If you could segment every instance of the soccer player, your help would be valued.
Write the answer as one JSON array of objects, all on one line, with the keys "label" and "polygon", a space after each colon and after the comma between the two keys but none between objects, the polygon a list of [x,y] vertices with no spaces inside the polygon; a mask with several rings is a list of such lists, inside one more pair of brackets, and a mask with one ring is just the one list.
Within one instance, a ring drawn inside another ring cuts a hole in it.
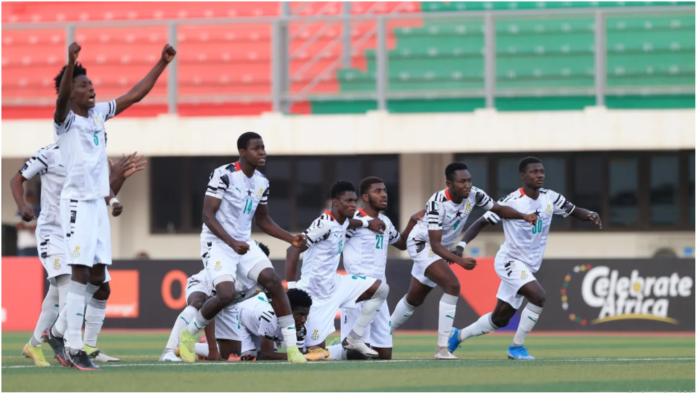
[{"label": "soccer player", "polygon": [[447,189],[436,192],[426,203],[426,219],[418,223],[408,240],[407,248],[410,256],[414,261],[412,269],[412,277],[408,293],[400,300],[391,316],[392,326],[394,330],[401,326],[423,302],[425,298],[436,285],[441,287],[444,291],[439,304],[438,332],[437,349],[434,356],[435,360],[457,360],[448,350],[448,341],[454,320],[460,285],[457,278],[448,265],[447,261],[457,264],[468,270],[475,268],[476,262],[473,258],[462,257],[463,247],[458,246],[455,251],[451,251],[469,215],[475,206],[497,213],[503,217],[516,220],[522,220],[536,225],[536,215],[521,213],[510,207],[498,205],[482,190],[472,186],[472,178],[465,164],[457,162],[447,165],[445,172]]},{"label": "soccer player", "polygon": [[[560,194],[554,191],[542,188],[545,178],[545,172],[541,161],[534,157],[526,157],[519,162],[519,171],[523,186],[500,201],[501,205],[538,215],[537,223],[531,228],[520,221],[504,220],[505,241],[498,252],[494,263],[495,271],[502,281],[496,296],[498,300],[493,312],[481,316],[476,322],[461,330],[455,328],[449,342],[449,351],[454,352],[462,341],[485,334],[507,325],[526,298],[528,302],[521,314],[518,329],[507,352],[508,358],[518,360],[533,360],[524,346],[525,337],[534,327],[543,309],[546,293],[534,276],[541,266],[553,215],[565,217],[571,216],[583,221],[593,221],[601,228],[601,219],[597,213],[575,206]],[[474,239],[483,228],[489,224],[494,225],[501,221],[500,215],[493,212],[487,212],[466,231],[460,244],[463,248]]]},{"label": "soccer player", "polygon": [[[160,360],[164,362],[181,362],[175,351],[179,346],[180,333],[195,319],[197,313],[208,299],[215,295],[215,289],[205,268],[198,273],[188,278],[184,296],[187,300],[187,307],[178,315],[168,341]],[[260,285],[248,281],[237,280],[235,284],[235,299],[214,319],[220,319],[224,311],[238,303],[251,298],[264,291]],[[215,322],[211,321],[204,329],[208,348],[205,356],[207,360],[222,360],[216,344]],[[257,244],[267,257],[271,252],[266,245],[262,243]]]},{"label": "soccer player", "polygon": [[[423,216],[424,210],[412,216],[403,232],[399,233],[388,217],[383,213],[387,207],[388,200],[387,189],[383,180],[377,177],[367,177],[361,181],[359,188],[360,194],[365,206],[356,212],[354,218],[379,218],[385,223],[384,234],[376,234],[366,229],[352,229],[347,232],[343,253],[343,263],[348,275],[367,276],[376,278],[386,283],[386,269],[388,244],[400,250],[406,250],[406,242],[413,228]],[[374,319],[365,329],[363,336],[364,341],[379,354],[379,359],[392,359],[392,334],[389,308],[386,301],[378,310]],[[345,339],[360,315],[362,310],[362,303],[353,308],[341,308],[341,338]]]},{"label": "soccer player", "polygon": [[[357,302],[364,302],[360,315],[356,320],[351,331],[342,341],[342,346],[348,350],[354,350],[367,357],[377,357],[378,353],[367,346],[362,338],[365,329],[375,317],[379,308],[383,305],[388,293],[388,285],[381,280],[363,275],[337,275],[337,270],[345,240],[346,230],[363,227],[365,220],[373,231],[375,226],[384,228],[385,223],[380,219],[349,219],[355,215],[357,198],[354,187],[350,182],[338,180],[331,188],[332,210],[324,212],[304,233],[308,244],[301,248],[295,246],[289,247],[287,253],[286,276],[289,288],[296,287],[306,291],[312,297],[313,305],[306,325],[309,336],[306,340],[306,346],[325,348],[325,338],[335,331],[334,320],[336,314],[341,307],[354,307]],[[302,265],[300,282],[295,282],[296,269],[300,254],[307,249]],[[384,234],[380,229],[379,234]]]},{"label": "soccer player", "polygon": [[[96,103],[94,89],[85,69],[77,62],[81,47],[73,41],[68,48],[69,60],[55,79],[58,95],[54,117],[54,135],[61,154],[66,173],[66,179],[61,194],[60,219],[68,254],[67,259],[71,269],[71,281],[66,299],[65,312],[58,319],[57,324],[66,319],[67,328],[65,336],[65,361],[81,370],[95,370],[100,368],[95,366],[84,349],[81,335],[86,289],[91,276],[92,280],[100,283],[104,281],[106,266],[111,264],[111,243],[110,228],[105,201],[113,208],[123,209],[109,188],[109,169],[105,145],[105,122],[141,100],[150,92],[158,78],[177,53],[168,43],[162,51],[160,59],[148,74],[127,93],[110,102]],[[49,344],[59,353],[63,348],[56,338],[48,334]]]},{"label": "soccer player", "polygon": [[[67,263],[64,247],[64,238],[59,221],[59,205],[60,195],[65,179],[65,170],[63,166],[59,148],[55,143],[38,150],[34,156],[28,160],[10,182],[12,193],[23,220],[30,221],[35,218],[32,209],[27,206],[24,200],[24,183],[38,174],[41,178],[41,200],[42,214],[38,217],[36,232],[39,258],[47,273],[49,284],[49,289],[42,305],[42,309],[33,336],[23,349],[24,356],[32,359],[37,367],[49,367],[41,348],[42,333],[54,324],[64,306],[69,286],[71,270]],[[96,348],[96,340],[104,320],[103,311],[110,293],[108,272],[105,272],[105,282],[100,285],[88,285],[88,295],[85,300],[87,325],[85,349],[98,362],[119,361]],[[146,162],[141,162],[142,157],[135,159],[135,152],[133,156],[124,157],[111,167],[110,184],[114,194],[118,193],[125,180],[136,172],[143,169]],[[91,295],[95,296],[90,300]]]},{"label": "soccer player", "polygon": [[201,235],[201,254],[203,262],[217,293],[207,301],[180,335],[180,354],[183,361],[195,362],[195,336],[225,307],[234,299],[236,280],[256,282],[266,289],[273,300],[272,306],[278,316],[278,320],[288,351],[288,361],[292,363],[307,363],[296,345],[296,331],[289,302],[281,280],[269,260],[251,238],[251,226],[254,218],[258,227],[266,233],[283,241],[300,246],[306,242],[303,235],[294,236],[281,228],[270,218],[268,205],[269,181],[256,169],[266,164],[265,146],[261,136],[253,132],[246,132],[238,138],[237,145],[240,157],[238,162],[216,168],[211,175],[204,200],[203,217],[204,226]]}]

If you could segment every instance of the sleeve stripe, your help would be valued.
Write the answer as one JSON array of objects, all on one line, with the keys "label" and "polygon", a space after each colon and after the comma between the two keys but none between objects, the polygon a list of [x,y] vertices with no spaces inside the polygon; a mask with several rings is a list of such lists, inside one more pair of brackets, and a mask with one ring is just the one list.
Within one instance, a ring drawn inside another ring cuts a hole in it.
[{"label": "sleeve stripe", "polygon": [[39,161],[45,166],[48,167],[47,163],[38,156],[34,157]]},{"label": "sleeve stripe", "polygon": [[561,198],[561,196],[559,193],[558,196],[554,202],[554,204],[558,203]]}]

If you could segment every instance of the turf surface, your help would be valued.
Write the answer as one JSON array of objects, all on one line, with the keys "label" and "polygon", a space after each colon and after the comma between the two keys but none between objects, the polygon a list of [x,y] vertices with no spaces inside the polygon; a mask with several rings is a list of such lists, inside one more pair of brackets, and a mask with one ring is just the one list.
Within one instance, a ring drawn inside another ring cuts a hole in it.
[{"label": "turf surface", "polygon": [[62,367],[50,356],[52,352],[45,343],[43,349],[53,367],[40,369],[20,354],[31,333],[2,333],[2,391],[9,391],[691,391],[695,389],[694,337],[605,337],[589,336],[567,337],[531,336],[526,340],[530,353],[540,359],[531,363],[507,360],[505,353],[512,337],[505,335],[491,335],[473,339],[456,352],[461,361],[432,361],[436,336],[396,335],[394,361],[342,362],[318,362],[301,365],[273,362],[198,362],[192,365],[157,362],[167,338],[163,333],[119,333],[103,332],[98,344],[106,353],[122,358],[122,363],[104,366],[100,372],[84,372]]}]

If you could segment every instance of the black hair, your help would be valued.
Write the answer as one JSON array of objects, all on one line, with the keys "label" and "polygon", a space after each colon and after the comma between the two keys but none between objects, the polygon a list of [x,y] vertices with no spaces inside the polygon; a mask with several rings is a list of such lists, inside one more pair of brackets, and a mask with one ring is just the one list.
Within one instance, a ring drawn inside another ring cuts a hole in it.
[{"label": "black hair", "polygon": [[287,291],[287,296],[291,306],[291,310],[299,307],[303,307],[310,308],[312,305],[312,300],[309,294],[303,290],[296,288],[294,288]]},{"label": "black hair", "polygon": [[337,199],[346,192],[355,192],[355,187],[351,182],[343,180],[338,180],[332,185],[331,190],[331,199]]},{"label": "black hair", "polygon": [[467,170],[468,168],[466,164],[459,162],[456,162],[449,164],[446,168],[445,172],[446,180],[453,181],[454,181],[454,175],[456,171],[461,170]]},{"label": "black hair", "polygon": [[[82,75],[87,76],[87,70],[79,63],[75,63],[73,67],[73,80],[77,77]],[[56,93],[58,93],[62,79],[67,69],[67,65],[61,69],[58,75],[54,78]]]},{"label": "black hair", "polygon": [[246,149],[248,145],[249,141],[250,141],[254,139],[261,139],[262,137],[258,134],[254,132],[244,132],[238,139],[237,144],[237,148],[241,150],[242,149]]},{"label": "black hair", "polygon": [[370,188],[373,184],[384,183],[384,182],[381,178],[373,176],[371,176],[362,180],[359,186],[360,194],[360,195],[367,194]]},{"label": "black hair", "polygon": [[521,173],[526,171],[526,167],[530,164],[537,163],[541,163],[541,160],[535,157],[531,156],[522,159],[519,163],[519,172]]},{"label": "black hair", "polygon": [[270,253],[270,250],[268,246],[261,242],[257,242],[257,244],[262,251],[264,252],[267,257],[269,257]]}]

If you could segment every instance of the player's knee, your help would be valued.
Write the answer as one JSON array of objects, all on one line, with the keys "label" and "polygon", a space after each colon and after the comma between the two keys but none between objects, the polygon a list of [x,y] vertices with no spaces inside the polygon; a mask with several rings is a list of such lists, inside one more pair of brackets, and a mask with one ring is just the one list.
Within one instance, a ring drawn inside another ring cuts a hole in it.
[{"label": "player's knee", "polygon": [[386,299],[388,295],[389,291],[389,287],[387,283],[382,281],[380,281],[380,283],[372,298],[375,299]]},{"label": "player's knee", "polygon": [[227,288],[222,291],[218,290],[216,296],[218,300],[218,302],[223,304],[226,305],[230,304],[234,299],[235,292],[234,287],[230,288]]},{"label": "player's knee", "polygon": [[413,296],[413,297],[407,295],[406,300],[407,303],[415,308],[421,306],[424,301],[424,298],[420,297]]},{"label": "player's knee", "polygon": [[86,285],[89,281],[90,275],[90,271],[88,267],[79,265],[72,265],[72,271],[71,280]]},{"label": "player's knee", "polygon": [[450,281],[446,283],[445,288],[443,288],[445,293],[446,293],[453,296],[458,296],[460,292],[460,286],[459,281],[455,279]]},{"label": "player's knee", "polygon": [[509,318],[508,318],[504,316],[491,315],[491,322],[498,328],[502,328],[508,325],[509,323]]},{"label": "player's knee", "polygon": [[529,297],[528,301],[533,304],[539,307],[544,307],[546,299],[546,295],[544,291],[542,290],[539,292],[535,293],[531,296]]},{"label": "player's knee", "polygon": [[278,294],[286,291],[284,287],[283,288],[282,282],[280,278],[276,273],[271,275],[265,275],[265,279],[262,285],[263,285],[266,290],[272,294]]},{"label": "player's knee", "polygon": [[110,286],[108,282],[101,285],[94,295],[94,298],[98,300],[108,300],[110,295]]}]

